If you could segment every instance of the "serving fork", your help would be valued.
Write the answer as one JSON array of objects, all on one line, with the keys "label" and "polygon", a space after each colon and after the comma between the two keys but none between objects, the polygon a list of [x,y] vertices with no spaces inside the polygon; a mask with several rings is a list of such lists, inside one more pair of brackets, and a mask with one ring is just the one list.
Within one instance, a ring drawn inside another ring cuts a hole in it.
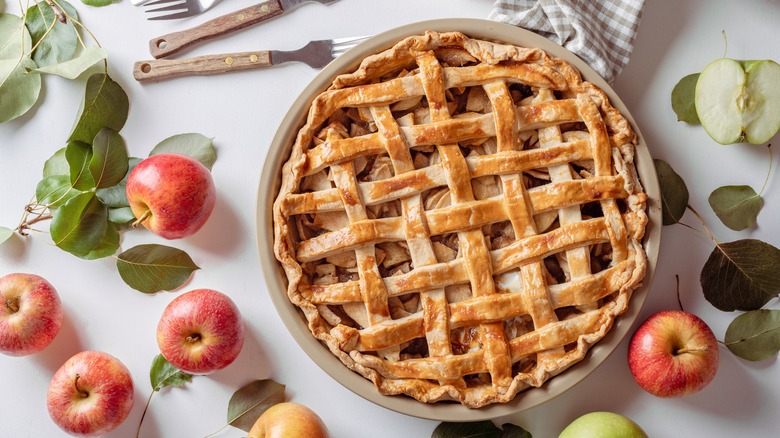
[{"label": "serving fork", "polygon": [[337,57],[370,37],[366,36],[357,37],[311,41],[300,49],[291,51],[269,50],[209,55],[180,59],[159,59],[135,62],[133,72],[135,79],[142,82],[158,80],[188,75],[207,75],[246,70],[267,67],[293,61],[303,62],[314,68],[322,68]]},{"label": "serving fork", "polygon": [[146,17],[150,20],[168,20],[185,18],[200,14],[214,6],[220,0],[156,0],[152,1],[145,1],[138,4],[143,4],[146,8],[145,13],[156,14]]},{"label": "serving fork", "polygon": [[[171,33],[152,39],[149,43],[150,52],[154,58],[166,57],[192,45],[248,27],[286,13],[303,3],[315,2],[327,5],[337,0],[269,0],[264,2],[251,6],[220,16],[188,29]],[[181,18],[187,13],[194,13],[198,8],[212,5],[218,0],[157,0],[153,3],[158,5],[162,2],[177,2],[196,3],[203,6],[197,6],[192,11],[182,12],[175,12],[162,18],[158,16],[149,19]],[[164,8],[152,10],[159,11]]]}]

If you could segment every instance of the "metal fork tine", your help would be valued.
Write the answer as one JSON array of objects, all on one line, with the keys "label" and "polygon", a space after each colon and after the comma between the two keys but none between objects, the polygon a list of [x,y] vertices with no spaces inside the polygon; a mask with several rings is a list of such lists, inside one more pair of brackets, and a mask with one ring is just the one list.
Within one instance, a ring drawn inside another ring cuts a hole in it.
[{"label": "metal fork tine", "polygon": [[362,36],[358,37],[338,38],[332,40],[334,48],[339,46],[348,44],[352,44],[352,46],[356,45],[360,42],[369,38],[369,36]]},{"label": "metal fork tine", "polygon": [[146,7],[162,5],[166,5],[174,3],[183,3],[187,0],[155,0],[149,2],[143,3],[143,6]]},{"label": "metal fork tine", "polygon": [[343,54],[365,40],[369,38],[367,35],[363,37],[346,38],[338,39],[334,39],[331,53],[334,58],[339,56]]},{"label": "metal fork tine", "polygon": [[170,11],[189,10],[187,3],[178,3],[169,6],[165,6],[158,8],[153,9],[149,9],[144,12],[148,13],[163,12]]},{"label": "metal fork tine", "polygon": [[149,20],[165,20],[185,18],[198,14],[198,12],[193,10],[189,10],[191,11],[186,11],[178,13],[166,15],[151,17],[146,18]]}]

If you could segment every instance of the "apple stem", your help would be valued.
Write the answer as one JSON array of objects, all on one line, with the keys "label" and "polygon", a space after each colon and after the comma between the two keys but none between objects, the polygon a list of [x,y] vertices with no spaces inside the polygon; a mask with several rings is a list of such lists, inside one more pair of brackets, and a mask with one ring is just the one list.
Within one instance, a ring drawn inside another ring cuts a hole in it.
[{"label": "apple stem", "polygon": [[136,438],[139,438],[142,424],[143,422],[151,401],[153,396],[156,391],[157,390],[153,390],[151,394],[150,394],[145,406],[137,429]]},{"label": "apple stem", "polygon": [[201,340],[201,335],[196,333],[194,334],[192,334],[187,337],[186,340],[189,343],[195,343]]},{"label": "apple stem", "polygon": [[205,436],[204,438],[209,438],[214,436],[218,434],[231,425],[227,424],[226,424],[218,430]]},{"label": "apple stem", "polygon": [[76,390],[82,397],[86,398],[89,396],[89,392],[83,390],[79,387],[78,382],[80,375],[76,374],[74,382],[74,386]]},{"label": "apple stem", "polygon": [[767,146],[769,153],[769,167],[765,180],[759,193],[758,192],[758,196],[762,195],[766,187],[769,177],[771,174],[772,165],[773,157],[772,153],[771,144],[767,144]]},{"label": "apple stem", "polygon": [[147,209],[137,220],[132,223],[132,227],[136,227],[149,217],[152,213],[151,210]]},{"label": "apple stem", "polygon": [[19,309],[18,300],[14,299],[7,299],[5,303],[7,307],[11,310],[12,313],[15,313],[19,311]]},{"label": "apple stem", "polygon": [[675,276],[676,280],[676,292],[678,304],[680,308],[681,311],[684,311],[680,296],[679,281],[679,275],[676,274]]}]

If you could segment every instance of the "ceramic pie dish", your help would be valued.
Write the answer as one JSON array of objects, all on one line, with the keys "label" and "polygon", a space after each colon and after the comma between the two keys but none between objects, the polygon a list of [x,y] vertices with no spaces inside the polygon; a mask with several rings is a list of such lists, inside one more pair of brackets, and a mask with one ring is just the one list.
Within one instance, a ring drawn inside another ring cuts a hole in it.
[{"label": "ceramic pie dish", "polygon": [[258,196],[258,244],[269,292],[288,329],[313,360],[340,383],[368,400],[402,413],[438,420],[463,421],[497,417],[535,406],[569,389],[602,362],[626,334],[643,303],[657,257],[660,234],[660,204],[652,161],[634,120],[609,86],[578,58],[550,41],[518,28],[481,20],[457,19],[417,23],[380,34],[329,64],[306,88],[282,122],[264,165]]}]

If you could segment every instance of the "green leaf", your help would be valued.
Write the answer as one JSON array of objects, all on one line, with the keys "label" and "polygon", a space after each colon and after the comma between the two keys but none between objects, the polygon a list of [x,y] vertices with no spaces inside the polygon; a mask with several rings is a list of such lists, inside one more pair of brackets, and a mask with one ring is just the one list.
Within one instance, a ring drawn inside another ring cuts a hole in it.
[{"label": "green leaf", "polygon": [[109,221],[115,224],[122,225],[135,221],[135,217],[130,207],[111,207],[108,211],[108,217]]},{"label": "green leaf", "polygon": [[79,56],[71,60],[60,63],[38,68],[31,71],[31,73],[46,74],[52,74],[66,78],[71,80],[75,79],[98,62],[107,58],[107,51],[103,48],[95,46],[89,46]]},{"label": "green leaf", "polygon": [[127,179],[130,173],[135,166],[143,160],[139,158],[132,157],[128,159],[128,168],[124,176],[120,182],[113,186],[105,188],[99,188],[96,193],[99,198],[107,205],[110,207],[129,207],[129,203],[127,199],[126,190]]},{"label": "green leaf", "polygon": [[118,228],[116,224],[109,221],[106,225],[106,231],[103,237],[95,248],[81,258],[91,260],[112,256],[118,251],[120,244],[120,237]]},{"label": "green leaf", "polygon": [[154,293],[163,290],[172,290],[182,285],[198,267],[184,251],[168,246],[153,244],[142,244],[129,249],[118,255],[117,266],[120,276],[132,288],[145,293]]},{"label": "green leaf", "polygon": [[38,67],[29,56],[31,48],[31,37],[21,18],[10,14],[0,14],[0,123],[14,119],[26,113],[37,101],[40,93],[41,83],[40,77],[35,78],[36,75],[29,75],[27,71]]},{"label": "green leaf", "polygon": [[31,48],[31,37],[21,18],[10,14],[0,14],[0,123],[14,119],[26,113],[35,103],[38,99],[41,87],[40,78],[35,79],[33,75],[26,74],[28,69],[33,69],[37,67],[28,54]]},{"label": "green leaf", "polygon": [[39,75],[29,74],[28,70],[36,68],[35,64],[28,56],[21,59],[6,59],[0,60],[0,123],[12,120],[24,114],[31,109],[39,97],[41,88],[41,80]]},{"label": "green leaf", "polygon": [[10,14],[0,13],[0,59],[20,59],[24,54],[29,53],[32,47],[32,38],[20,17]]},{"label": "green leaf", "polygon": [[126,122],[129,109],[129,100],[122,87],[105,73],[97,73],[88,78],[85,93],[85,97],[74,128],[68,141],[81,141],[85,143],[91,143],[96,135],[102,128],[107,127],[119,132]]},{"label": "green leaf", "polygon": [[84,257],[99,246],[106,234],[107,224],[107,209],[91,191],[75,196],[53,213],[50,229],[51,236],[56,246],[79,257]]},{"label": "green leaf", "polygon": [[694,73],[686,76],[677,83],[672,92],[671,99],[672,107],[678,118],[678,121],[682,121],[691,124],[701,124],[695,106],[695,94],[696,84],[699,77],[699,73]]},{"label": "green leaf", "polygon": [[492,421],[487,420],[476,422],[442,422],[435,428],[432,434],[431,438],[500,438],[502,435],[502,430],[495,425]]},{"label": "green leaf", "polygon": [[713,191],[708,200],[711,207],[724,225],[735,231],[740,231],[755,225],[757,217],[763,206],[763,199],[749,186],[742,185],[740,186],[724,186]]},{"label": "green leaf", "polygon": [[186,383],[192,381],[192,375],[186,373],[181,371],[168,362],[160,353],[153,360],[150,372],[150,380],[153,391],[157,392],[168,386],[181,387]]},{"label": "green leaf", "polygon": [[[67,20],[66,24],[59,21],[51,7],[43,1],[34,4],[27,11],[25,23],[32,37],[32,44],[37,46],[31,57],[39,67],[46,67],[62,63],[73,59],[79,47],[77,31],[72,20]],[[77,11],[70,4],[63,0],[56,1],[62,9],[74,19],[78,19]]]},{"label": "green leaf", "polygon": [[67,161],[66,154],[66,148],[61,148],[45,162],[43,170],[43,177],[45,178],[51,176],[62,175],[69,176],[70,171],[70,167]]},{"label": "green leaf", "polygon": [[95,182],[89,170],[89,164],[93,154],[92,148],[89,144],[78,141],[72,141],[67,144],[65,154],[70,169],[69,173],[70,177],[71,185],[78,190],[84,191],[89,190],[95,187]]},{"label": "green leaf", "polygon": [[45,178],[39,182],[36,188],[36,200],[38,204],[46,205],[50,207],[58,207],[63,205],[72,198],[81,193],[80,191],[73,188],[68,175],[53,175]]},{"label": "green leaf", "polygon": [[775,355],[780,351],[780,310],[759,309],[745,313],[735,318],[728,327],[723,341],[732,353],[744,359],[752,361],[759,361]]},{"label": "green leaf", "polygon": [[86,5],[97,7],[101,7],[110,5],[119,1],[121,0],[80,0]]},{"label": "green leaf", "polygon": [[780,249],[762,241],[754,239],[744,239],[736,241],[718,244],[709,257],[702,270],[700,280],[705,298],[717,308],[723,311],[741,310],[746,311],[759,309],[780,292]]},{"label": "green leaf", "polygon": [[96,188],[103,188],[113,186],[119,183],[127,173],[128,167],[128,155],[124,140],[118,133],[108,128],[104,128],[99,131],[94,140],[92,148],[93,154],[88,165],[90,173],[95,182]]},{"label": "green leaf", "polygon": [[285,401],[284,391],[286,386],[269,379],[264,380],[257,380],[246,385],[235,392],[229,400],[227,418],[228,424],[248,432],[259,417],[264,412],[272,406]]},{"label": "green leaf", "polygon": [[532,434],[521,427],[510,423],[506,423],[502,425],[503,432],[501,436],[503,438],[532,438]]},{"label": "green leaf", "polygon": [[198,160],[206,167],[211,170],[216,159],[216,154],[213,145],[212,139],[197,133],[187,133],[175,135],[164,140],[155,146],[152,150],[149,155],[150,156],[162,153],[178,153],[190,156]]},{"label": "green leaf", "polygon": [[662,160],[654,158],[654,162],[660,185],[662,201],[662,213],[663,225],[670,225],[678,223],[684,214],[688,203],[689,193],[684,181],[672,168],[669,164]]},{"label": "green leaf", "polygon": [[0,226],[0,244],[1,244],[7,241],[14,233],[12,229],[5,227]]}]

